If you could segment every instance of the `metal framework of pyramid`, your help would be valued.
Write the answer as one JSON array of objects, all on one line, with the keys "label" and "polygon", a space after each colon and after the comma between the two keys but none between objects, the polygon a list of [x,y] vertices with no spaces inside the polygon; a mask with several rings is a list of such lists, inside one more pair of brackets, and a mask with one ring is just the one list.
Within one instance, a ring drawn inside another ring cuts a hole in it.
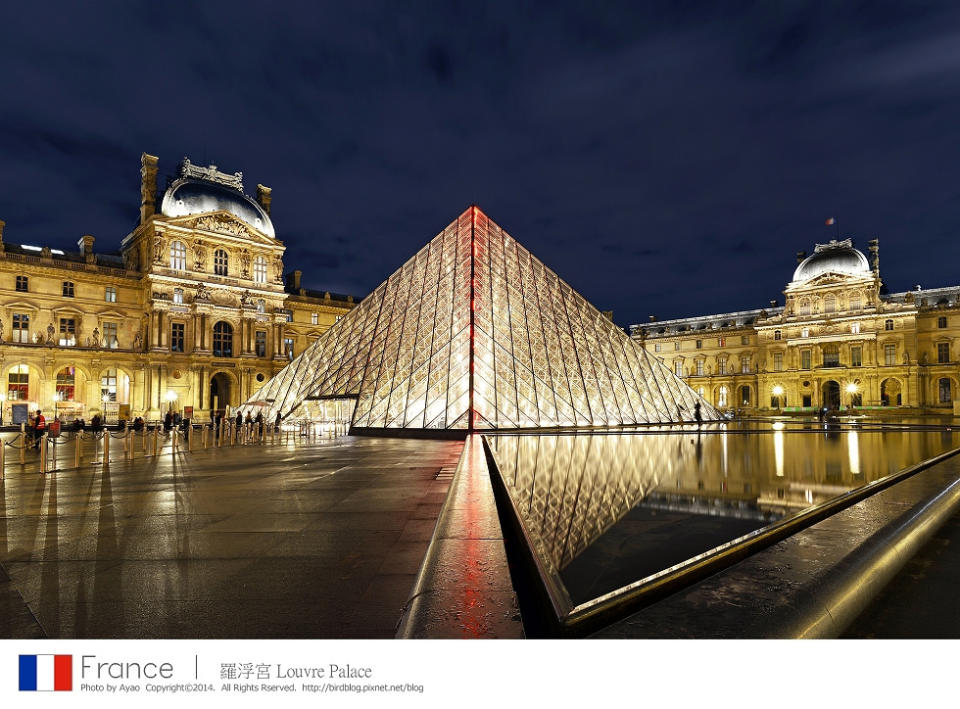
[{"label": "metal framework of pyramid", "polygon": [[249,399],[243,408],[262,410],[270,421],[278,413],[288,418],[307,400],[355,398],[352,429],[446,429],[473,430],[608,426],[693,420],[697,401],[704,419],[718,418],[717,412],[659,360],[647,352],[476,207],[469,208]]}]

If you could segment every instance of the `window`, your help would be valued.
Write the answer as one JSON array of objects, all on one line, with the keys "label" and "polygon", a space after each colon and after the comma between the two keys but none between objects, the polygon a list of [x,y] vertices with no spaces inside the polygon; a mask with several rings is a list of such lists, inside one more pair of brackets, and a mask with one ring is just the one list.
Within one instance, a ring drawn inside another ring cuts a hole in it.
[{"label": "window", "polygon": [[15,290],[19,292],[28,292],[28,276],[16,276],[16,285]]},{"label": "window", "polygon": [[751,369],[750,364],[750,357],[744,356],[741,359],[741,373],[745,374],[750,373]]},{"label": "window", "polygon": [[[288,322],[293,322],[293,315],[292,311],[288,310],[284,310],[283,312],[285,317],[285,321]],[[340,316],[337,317],[338,321],[341,316]]]},{"label": "window", "polygon": [[948,404],[952,402],[951,381],[949,378],[941,378],[939,381],[938,391],[939,389],[939,402],[942,404]]},{"label": "window", "polygon": [[718,346],[721,347],[725,347],[725,337],[719,337],[718,340]]},{"label": "window", "polygon": [[836,311],[836,298],[832,295],[828,295],[824,300],[824,309],[826,313],[832,313]]},{"label": "window", "polygon": [[184,352],[185,340],[185,324],[183,323],[175,322],[171,324],[171,329],[170,350],[173,352]]},{"label": "window", "polygon": [[74,401],[75,393],[75,367],[66,367],[58,372],[56,376],[56,400],[61,401]]},{"label": "window", "polygon": [[64,297],[73,298],[75,295],[75,287],[73,282],[67,281],[62,282],[62,296]]},{"label": "window", "polygon": [[59,323],[59,346],[76,346],[75,327],[75,320],[72,318],[60,318]]},{"label": "window", "polygon": [[9,372],[8,377],[8,384],[7,399],[13,401],[15,400],[20,401],[29,399],[29,367],[25,364],[19,364],[12,367]]},{"label": "window", "polygon": [[889,344],[884,346],[885,365],[896,365],[896,346],[892,344]]},{"label": "window", "polygon": [[105,287],[105,301],[113,303],[117,301],[117,294],[116,287],[110,286]]},{"label": "window", "polygon": [[950,361],[949,348],[949,343],[937,343],[937,359],[938,363],[947,363]]},{"label": "window", "polygon": [[255,334],[255,339],[256,355],[259,357],[266,357],[266,338],[267,334],[266,331],[257,330]]},{"label": "window", "polygon": [[266,283],[267,279],[267,264],[266,260],[263,256],[259,256],[254,260],[253,277],[254,282],[259,283]]},{"label": "window", "polygon": [[227,276],[228,274],[228,256],[226,251],[222,249],[217,249],[214,254],[214,275]]},{"label": "window", "polygon": [[726,386],[720,386],[718,394],[718,406],[723,407],[727,407],[727,400],[728,390]]},{"label": "window", "polygon": [[800,315],[810,315],[810,305],[809,300],[805,299],[800,302]]},{"label": "window", "polygon": [[726,374],[726,369],[727,363],[726,359],[720,358],[717,362],[717,374]]},{"label": "window", "polygon": [[801,369],[807,370],[811,369],[811,350],[806,349],[801,351]]},{"label": "window", "polygon": [[[311,325],[319,325],[319,317],[318,313],[314,312],[315,313],[311,313]],[[658,343],[656,346],[656,351],[660,352],[660,346]]]},{"label": "window", "polygon": [[939,317],[937,323],[937,327],[942,329],[947,327],[947,318],[945,317]]},{"label": "window", "polygon": [[802,338],[808,338],[810,334],[810,332],[809,328],[802,328],[801,335]]},{"label": "window", "polygon": [[782,331],[780,330],[775,330],[774,333],[774,341],[778,341],[782,340]]},{"label": "window", "polygon": [[109,369],[103,372],[101,379],[101,401],[117,402],[117,369]]},{"label": "window", "polygon": [[861,298],[859,293],[854,293],[850,295],[849,304],[849,310],[861,310]]},{"label": "window", "polygon": [[29,328],[29,324],[30,318],[28,314],[18,313],[14,313],[12,317],[12,342],[26,343],[30,343]]},{"label": "window", "polygon": [[[680,349],[680,342],[678,341],[674,343],[674,347],[675,351],[679,351]],[[339,321],[340,317],[341,316],[337,316],[337,321]]]},{"label": "window", "polygon": [[701,358],[696,361],[696,376],[703,376],[704,370],[704,362]]},{"label": "window", "polygon": [[861,324],[858,322],[856,322],[851,324],[851,333],[854,334],[860,334],[861,330]]},{"label": "window", "polygon": [[119,347],[118,338],[118,324],[115,322],[103,322],[103,341],[104,347],[111,349],[115,349]]},{"label": "window", "polygon": [[265,300],[263,299],[258,299],[256,309],[257,313],[265,313]]},{"label": "window", "polygon": [[179,305],[183,305],[183,297],[184,293],[183,289],[179,288],[175,288],[173,292],[173,303]]},{"label": "window", "polygon": [[170,266],[173,270],[182,271],[186,270],[186,247],[181,241],[174,241],[170,247]]},{"label": "window", "polygon": [[702,349],[702,340],[696,340],[696,341],[695,345],[696,349]]},{"label": "window", "polygon": [[294,340],[291,338],[284,338],[284,351],[288,359],[291,360],[294,358]]},{"label": "window", "polygon": [[862,366],[862,348],[858,346],[853,346],[855,347],[851,347],[851,366],[858,367]]},{"label": "window", "polygon": [[674,364],[674,369],[676,377],[683,377],[683,364],[681,360],[676,360]]},{"label": "window", "polygon": [[750,337],[746,335],[742,336],[741,337],[741,344],[744,345],[749,345],[750,343]]},{"label": "window", "polygon": [[783,353],[779,352],[775,352],[773,356],[774,367],[774,371],[783,371]]},{"label": "window", "polygon": [[886,331],[890,331],[894,330],[894,323],[892,319],[889,319],[885,320],[884,328]]},{"label": "window", "polygon": [[213,331],[213,355],[221,357],[232,357],[233,333],[232,327],[228,322],[220,321],[215,324]]},{"label": "window", "polygon": [[[654,351],[658,353],[661,351],[661,344],[659,343],[655,343],[654,346]],[[312,324],[317,324],[316,320],[315,319],[317,314],[313,314],[313,316],[314,320]]]},{"label": "window", "polygon": [[838,348],[834,346],[835,347],[828,347],[823,349],[823,366],[828,367],[834,367],[839,366],[839,352]]}]

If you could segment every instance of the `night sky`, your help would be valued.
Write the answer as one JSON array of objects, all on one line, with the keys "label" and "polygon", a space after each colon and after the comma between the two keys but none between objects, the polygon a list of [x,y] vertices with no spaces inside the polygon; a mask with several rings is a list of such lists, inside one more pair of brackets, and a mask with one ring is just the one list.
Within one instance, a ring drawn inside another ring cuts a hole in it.
[{"label": "night sky", "polygon": [[956,3],[886,2],[809,3],[805,2],[524,3],[206,2],[20,3],[5,5],[0,50],[0,218],[6,221],[5,241],[73,249],[81,234],[92,233],[100,250],[115,250],[139,217],[139,153],[159,155],[161,175],[171,174],[182,157],[244,174],[248,195],[259,182],[274,188],[273,220],[288,248],[286,265],[304,270],[306,286],[364,296],[473,202],[601,309],[613,309],[619,324],[761,307],[780,295],[795,266],[795,253],[835,236],[823,220],[834,215],[860,248],[879,237],[881,273],[891,290],[959,284],[960,168],[960,13]]}]

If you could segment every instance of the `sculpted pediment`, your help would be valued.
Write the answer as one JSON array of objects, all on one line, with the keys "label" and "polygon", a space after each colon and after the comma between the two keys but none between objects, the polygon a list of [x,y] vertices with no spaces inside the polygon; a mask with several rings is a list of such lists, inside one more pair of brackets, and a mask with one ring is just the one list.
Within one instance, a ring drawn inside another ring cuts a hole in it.
[{"label": "sculpted pediment", "polygon": [[180,226],[208,232],[214,235],[224,235],[245,238],[257,243],[273,245],[277,242],[227,211],[219,211],[206,214],[192,215],[171,219],[170,223]]}]

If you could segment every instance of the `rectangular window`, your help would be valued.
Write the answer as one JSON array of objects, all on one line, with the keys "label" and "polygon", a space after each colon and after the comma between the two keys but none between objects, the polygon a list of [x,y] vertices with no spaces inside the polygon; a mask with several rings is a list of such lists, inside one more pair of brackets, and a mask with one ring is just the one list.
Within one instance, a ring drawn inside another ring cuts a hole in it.
[{"label": "rectangular window", "polygon": [[851,348],[851,366],[858,367],[862,366],[862,347],[856,346]]},{"label": "rectangular window", "polygon": [[105,289],[105,302],[115,303],[117,299],[117,292],[115,287],[111,286],[107,286]]},{"label": "rectangular window", "polygon": [[947,318],[945,317],[939,317],[938,320],[938,328],[946,328],[947,326]]},{"label": "rectangular window", "polygon": [[839,366],[839,349],[833,349],[823,351],[823,365],[826,367],[834,367]]},{"label": "rectangular window", "polygon": [[896,346],[892,344],[884,345],[884,351],[885,365],[896,365]]},{"label": "rectangular window", "polygon": [[7,400],[27,400],[29,397],[29,371],[27,365],[21,364],[12,367],[8,375],[8,383]]},{"label": "rectangular window", "polygon": [[774,371],[783,371],[783,353],[779,352],[775,352],[773,356],[774,366]]},{"label": "rectangular window", "polygon": [[856,322],[851,324],[851,333],[854,334],[860,334],[861,330],[861,324],[858,322]]},{"label": "rectangular window", "polygon": [[654,351],[658,353],[661,351],[661,344],[659,343],[655,343],[654,346]]},{"label": "rectangular window", "polygon": [[744,345],[749,345],[750,343],[750,337],[745,335],[741,337],[741,344]]},{"label": "rectangular window", "polygon": [[717,374],[726,374],[726,367],[727,363],[725,359],[719,359],[717,363]]},{"label": "rectangular window", "polygon": [[118,324],[115,322],[103,322],[103,342],[105,347],[109,349],[115,349],[119,347],[118,338]]},{"label": "rectangular window", "polygon": [[801,351],[801,369],[807,370],[811,369],[811,350],[807,349]]},{"label": "rectangular window", "polygon": [[314,312],[315,313],[311,313],[311,324],[314,325],[318,325],[319,323],[319,317],[318,313]]},{"label": "rectangular window", "polygon": [[267,335],[266,331],[257,330],[255,334],[255,339],[256,355],[259,357],[266,357],[266,339]]},{"label": "rectangular window", "polygon": [[808,338],[810,333],[809,328],[802,328],[801,335],[802,338]]},{"label": "rectangular window", "polygon": [[72,298],[74,297],[74,282],[64,281],[62,284],[62,296]]},{"label": "rectangular window", "polygon": [[696,360],[696,376],[703,376],[704,368],[703,360]]},{"label": "rectangular window", "polygon": [[938,363],[948,363],[950,360],[949,347],[949,343],[937,343],[937,357]]},{"label": "rectangular window", "polygon": [[675,373],[677,377],[683,377],[683,368],[682,361],[675,361]]},{"label": "rectangular window", "polygon": [[288,310],[284,310],[284,314],[286,322],[293,322],[293,315],[292,311]]},{"label": "rectangular window", "polygon": [[75,320],[72,318],[60,318],[59,323],[59,346],[76,346],[75,329]]},{"label": "rectangular window", "polygon": [[30,319],[28,314],[18,313],[14,313],[12,317],[12,341],[20,343],[30,343],[29,328],[29,323]]},{"label": "rectangular window", "polygon": [[185,352],[185,324],[176,322],[171,324],[171,335],[170,350],[173,352]]},{"label": "rectangular window", "polygon": [[722,337],[718,338],[718,346],[721,347],[725,347],[725,337]]},{"label": "rectangular window", "polygon": [[16,276],[16,291],[21,292],[28,292],[28,276]]},{"label": "rectangular window", "polygon": [[678,341],[674,343],[675,347],[674,346],[675,351],[679,351],[680,349],[680,342]]},{"label": "rectangular window", "polygon": [[695,347],[696,345],[696,349],[702,349],[702,340],[696,340]]},{"label": "rectangular window", "polygon": [[286,357],[291,361],[294,357],[294,338],[284,338],[284,350]]},{"label": "rectangular window", "polygon": [[747,374],[750,373],[750,358],[746,357],[741,357],[741,373]]},{"label": "rectangular window", "polygon": [[782,339],[782,331],[780,330],[775,330],[774,333],[774,340],[779,341]]},{"label": "rectangular window", "polygon": [[184,292],[182,288],[175,288],[173,292],[173,304],[183,305],[183,298]]}]

